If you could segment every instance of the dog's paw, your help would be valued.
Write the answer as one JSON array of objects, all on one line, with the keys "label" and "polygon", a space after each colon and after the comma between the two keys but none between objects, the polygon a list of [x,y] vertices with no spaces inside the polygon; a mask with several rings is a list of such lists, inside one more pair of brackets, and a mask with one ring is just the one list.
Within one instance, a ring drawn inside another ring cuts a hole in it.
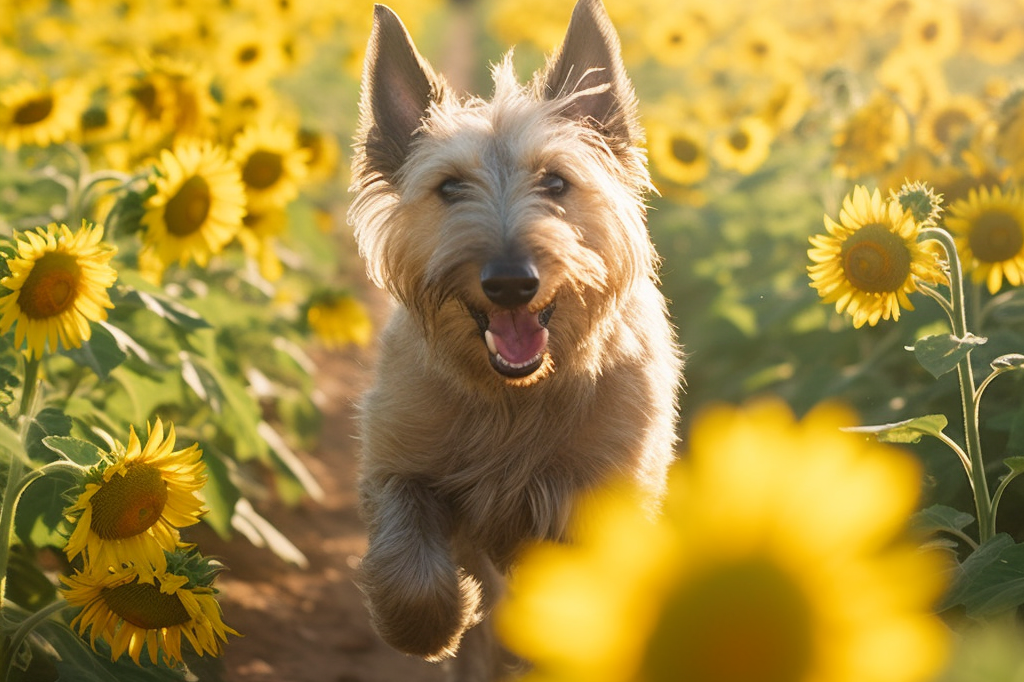
[{"label": "dog's paw", "polygon": [[390,548],[371,545],[360,566],[359,584],[368,599],[372,622],[379,635],[391,646],[401,651],[431,660],[441,660],[454,655],[465,630],[479,621],[480,589],[477,581],[464,573],[456,566],[447,552],[432,551],[426,547],[417,548],[404,547],[392,552]]}]

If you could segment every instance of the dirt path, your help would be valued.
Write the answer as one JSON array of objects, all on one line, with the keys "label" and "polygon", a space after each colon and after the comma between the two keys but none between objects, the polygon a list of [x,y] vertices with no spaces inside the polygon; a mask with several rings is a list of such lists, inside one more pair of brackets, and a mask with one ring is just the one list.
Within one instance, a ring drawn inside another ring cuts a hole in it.
[{"label": "dirt path", "polygon": [[325,395],[323,434],[318,452],[302,458],[326,491],[324,503],[306,502],[295,508],[276,503],[259,506],[258,511],[273,522],[309,559],[309,569],[302,570],[285,563],[268,550],[257,548],[240,536],[225,544],[204,526],[193,537],[205,554],[220,557],[229,568],[218,580],[226,622],[246,636],[230,639],[224,655],[225,682],[439,682],[444,678],[439,667],[395,652],[377,638],[370,628],[360,594],[352,582],[355,565],[365,549],[366,537],[355,509],[355,432],[353,400],[367,383],[372,359],[368,352],[355,350],[316,357],[321,370],[320,389]]}]

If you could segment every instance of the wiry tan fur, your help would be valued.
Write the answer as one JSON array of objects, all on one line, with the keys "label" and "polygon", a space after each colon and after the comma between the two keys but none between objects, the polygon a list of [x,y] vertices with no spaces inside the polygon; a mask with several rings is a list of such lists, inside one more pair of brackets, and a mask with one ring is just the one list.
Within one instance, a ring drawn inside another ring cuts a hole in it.
[{"label": "wiry tan fur", "polygon": [[[364,77],[350,216],[371,278],[394,296],[398,305],[381,337],[376,382],[362,401],[361,505],[369,530],[369,546],[359,574],[377,632],[395,648],[433,660],[456,657],[456,680],[491,680],[501,676],[498,650],[484,621],[523,543],[540,538],[563,539],[575,497],[612,476],[630,477],[646,490],[650,509],[656,509],[675,442],[676,397],[682,364],[657,283],[657,257],[647,233],[644,199],[650,188],[632,88],[622,68],[617,37],[599,0],[580,0],[561,49],[527,86],[517,82],[509,56],[493,69],[495,88],[492,99],[458,98],[419,55],[395,14],[377,6]],[[536,266],[538,287],[521,314],[535,316],[553,304],[543,362],[529,376],[507,377],[492,366],[479,323],[501,313],[480,285],[485,263],[508,257],[527,258]],[[565,181],[564,191],[547,192],[541,183],[553,173]],[[453,178],[459,181],[457,199],[444,196],[443,183]]]}]

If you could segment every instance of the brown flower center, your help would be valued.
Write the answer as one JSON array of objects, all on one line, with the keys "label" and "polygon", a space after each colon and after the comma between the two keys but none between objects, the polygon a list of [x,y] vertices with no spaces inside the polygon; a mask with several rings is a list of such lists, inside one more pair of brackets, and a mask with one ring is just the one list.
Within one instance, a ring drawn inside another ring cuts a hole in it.
[{"label": "brown flower center", "polygon": [[729,137],[729,143],[730,147],[738,152],[743,152],[750,146],[750,136],[744,131],[734,131]]},{"label": "brown flower center", "polygon": [[697,161],[700,156],[700,148],[691,139],[683,137],[677,137],[672,139],[671,146],[671,152],[673,156],[683,164],[691,164]]},{"label": "brown flower center", "polygon": [[841,249],[841,258],[845,276],[852,286],[861,291],[868,293],[892,293],[898,291],[904,284],[910,273],[911,257],[909,249],[902,239],[881,224],[868,224],[861,228],[844,242]]},{"label": "brown flower center", "polygon": [[149,463],[128,464],[124,475],[116,474],[101,486],[91,498],[92,514],[92,528],[102,540],[122,539],[135,536],[150,528],[160,518],[168,498],[167,486],[158,468]]},{"label": "brown flower center", "polygon": [[166,204],[164,214],[167,231],[176,236],[185,237],[199,230],[207,219],[211,203],[211,194],[209,186],[206,180],[200,176],[196,175],[184,182],[177,192]]},{"label": "brown flower center", "polygon": [[1024,244],[1024,229],[1015,216],[1002,211],[991,210],[980,214],[969,233],[968,242],[973,253],[981,262],[994,263],[1010,259],[1019,254]]},{"label": "brown flower center", "polygon": [[70,254],[58,252],[47,252],[34,263],[19,292],[17,301],[20,309],[27,318],[36,320],[49,318],[60,314],[72,307],[76,299],[81,273],[81,269],[75,256]]},{"label": "brown flower center", "polygon": [[156,584],[140,583],[136,581],[115,587],[102,589],[101,595],[110,610],[126,621],[136,626],[147,630],[171,627],[189,622],[191,617],[176,594],[165,594]]},{"label": "brown flower center", "polygon": [[265,150],[257,150],[251,154],[245,163],[242,172],[242,179],[247,186],[260,190],[269,188],[279,181],[283,174],[284,168],[281,154]]},{"label": "brown flower center", "polygon": [[54,102],[52,96],[48,95],[40,95],[26,101],[15,109],[13,117],[13,122],[17,125],[22,126],[26,126],[35,124],[45,120],[49,117],[54,107]]},{"label": "brown flower center", "polygon": [[752,559],[718,569],[689,583],[666,601],[662,614],[645,652],[642,677],[649,682],[676,682],[681,671],[686,671],[686,678],[706,682],[788,682],[805,678],[813,661],[814,641],[812,613],[805,593],[792,578],[770,562]]}]

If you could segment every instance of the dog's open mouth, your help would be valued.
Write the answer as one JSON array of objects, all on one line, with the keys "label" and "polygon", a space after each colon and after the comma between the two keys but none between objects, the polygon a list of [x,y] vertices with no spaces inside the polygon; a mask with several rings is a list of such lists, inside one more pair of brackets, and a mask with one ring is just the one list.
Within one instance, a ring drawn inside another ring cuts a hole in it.
[{"label": "dog's open mouth", "polygon": [[521,378],[529,376],[542,367],[547,353],[548,331],[547,326],[554,310],[554,302],[537,311],[530,311],[526,306],[508,310],[498,310],[487,313],[480,311],[472,311],[473,316],[479,326],[488,350],[492,367],[499,373],[510,378]]}]

